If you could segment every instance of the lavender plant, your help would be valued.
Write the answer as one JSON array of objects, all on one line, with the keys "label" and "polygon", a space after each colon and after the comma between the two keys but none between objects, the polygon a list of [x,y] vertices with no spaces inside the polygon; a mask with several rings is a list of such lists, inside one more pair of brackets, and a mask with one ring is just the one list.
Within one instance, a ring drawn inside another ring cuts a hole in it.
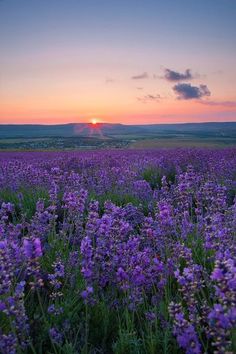
[{"label": "lavender plant", "polygon": [[183,149],[173,150],[108,151],[24,153],[0,153],[0,353],[162,353],[213,354],[234,353],[236,349],[236,243],[236,150]]}]

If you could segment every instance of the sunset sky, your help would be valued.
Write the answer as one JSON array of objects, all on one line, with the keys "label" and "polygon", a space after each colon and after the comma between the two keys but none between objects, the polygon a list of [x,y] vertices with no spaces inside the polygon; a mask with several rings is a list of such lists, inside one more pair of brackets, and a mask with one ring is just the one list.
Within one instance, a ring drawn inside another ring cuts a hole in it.
[{"label": "sunset sky", "polygon": [[47,124],[75,122],[86,122],[95,119],[99,121],[133,124],[217,121],[236,121],[236,0],[59,0],[0,0],[0,123],[43,123]]}]

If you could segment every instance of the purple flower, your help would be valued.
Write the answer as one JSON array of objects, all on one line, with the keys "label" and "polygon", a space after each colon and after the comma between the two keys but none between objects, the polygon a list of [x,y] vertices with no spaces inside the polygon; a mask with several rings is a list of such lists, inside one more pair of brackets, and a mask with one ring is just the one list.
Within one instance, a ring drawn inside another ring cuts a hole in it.
[{"label": "purple flower", "polygon": [[156,314],[153,312],[145,312],[145,316],[148,321],[153,322],[156,320]]},{"label": "purple flower", "polygon": [[39,238],[35,238],[37,239],[34,239],[33,243],[34,247],[35,257],[38,258],[42,256],[42,253],[41,242]]},{"label": "purple flower", "polygon": [[32,259],[41,257],[42,255],[42,253],[41,242],[39,238],[31,239],[24,238],[23,243],[23,247],[25,255],[28,259]]},{"label": "purple flower", "polygon": [[203,351],[201,351],[201,347],[196,331],[193,325],[188,321],[185,318],[182,307],[180,304],[174,304],[172,301],[169,306],[169,310],[170,314],[174,321],[173,332],[176,337],[178,343],[181,348],[184,349],[187,354],[199,354]]},{"label": "purple flower", "polygon": [[28,239],[24,239],[23,241],[23,245],[25,256],[28,258],[32,258],[33,254],[33,245],[32,241]]},{"label": "purple flower", "polygon": [[89,301],[89,300],[91,296],[94,292],[94,291],[93,287],[89,286],[87,287],[86,288],[86,289],[81,292],[81,298],[82,296],[83,300],[88,301]]},{"label": "purple flower", "polygon": [[50,327],[49,334],[51,339],[54,343],[58,344],[62,344],[63,340],[63,336],[62,334],[57,328],[53,327],[51,329]]}]

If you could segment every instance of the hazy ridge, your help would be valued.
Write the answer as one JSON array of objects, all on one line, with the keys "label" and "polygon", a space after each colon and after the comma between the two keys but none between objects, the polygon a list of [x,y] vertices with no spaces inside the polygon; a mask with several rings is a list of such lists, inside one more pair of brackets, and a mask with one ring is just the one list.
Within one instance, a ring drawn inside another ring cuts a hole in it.
[{"label": "hazy ridge", "polygon": [[211,122],[207,123],[194,123],[172,124],[161,124],[139,125],[128,125],[120,124],[98,123],[95,127],[89,123],[76,123],[52,125],[26,124],[10,124],[0,125],[0,138],[30,138],[53,137],[89,137],[94,136],[102,138],[106,137],[127,136],[132,135],[138,137],[152,137],[164,134],[171,135],[184,135],[222,137],[236,138],[236,122]]}]

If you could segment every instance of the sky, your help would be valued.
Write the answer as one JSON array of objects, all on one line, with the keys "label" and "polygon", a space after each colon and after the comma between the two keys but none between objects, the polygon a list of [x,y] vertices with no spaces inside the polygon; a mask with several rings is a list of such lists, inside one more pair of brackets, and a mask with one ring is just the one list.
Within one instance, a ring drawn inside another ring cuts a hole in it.
[{"label": "sky", "polygon": [[0,123],[33,123],[51,124],[75,122],[87,122],[93,119],[102,122],[134,124],[197,122],[216,121],[236,121],[236,0],[60,0],[0,0]]}]

